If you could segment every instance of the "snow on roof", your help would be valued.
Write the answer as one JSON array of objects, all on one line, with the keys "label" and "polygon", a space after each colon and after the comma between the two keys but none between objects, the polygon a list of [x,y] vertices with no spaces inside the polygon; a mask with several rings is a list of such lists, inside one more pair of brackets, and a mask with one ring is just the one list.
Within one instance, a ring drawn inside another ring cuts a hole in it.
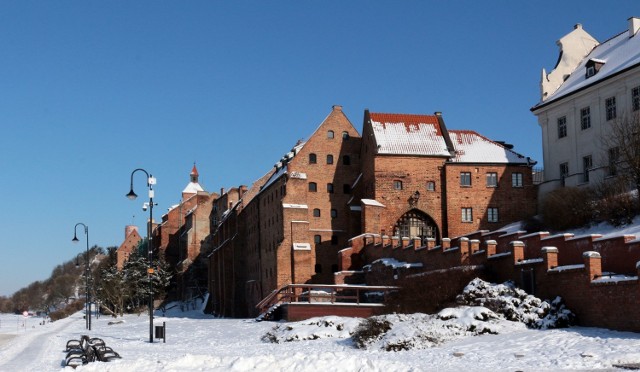
[{"label": "snow on roof", "polygon": [[199,183],[191,182],[184,188],[183,193],[194,193],[201,192],[205,191],[201,186]]},{"label": "snow on roof", "polygon": [[378,113],[370,113],[371,124],[376,143],[378,147],[377,152],[381,154],[422,155],[439,156],[450,156],[437,117],[432,115],[391,114]]},{"label": "snow on roof", "polygon": [[[541,106],[569,95],[580,89],[584,88],[604,80],[631,67],[637,67],[640,63],[640,38],[638,34],[630,38],[628,32],[628,30],[598,45],[588,54],[560,87],[543,102],[538,103],[533,109],[535,109]],[[587,78],[586,75],[586,65],[590,60],[595,62],[604,63],[596,74]]]},{"label": "snow on roof", "polygon": [[[451,162],[466,163],[505,163],[530,164],[531,160],[513,151],[501,144],[490,140],[474,131],[468,130],[454,130],[448,131],[440,125],[437,115],[392,114],[370,113],[371,124],[377,147],[377,154],[406,155],[433,156],[451,158]],[[455,150],[455,155],[450,154],[445,137],[447,132]]]},{"label": "snow on roof", "polygon": [[361,203],[365,205],[384,207],[385,207],[383,204],[375,200],[371,199],[361,199]]},{"label": "snow on roof", "polygon": [[461,163],[491,163],[530,164],[531,160],[519,154],[500,144],[490,140],[474,131],[466,130],[450,130],[449,134],[455,149],[455,157],[450,161]]}]

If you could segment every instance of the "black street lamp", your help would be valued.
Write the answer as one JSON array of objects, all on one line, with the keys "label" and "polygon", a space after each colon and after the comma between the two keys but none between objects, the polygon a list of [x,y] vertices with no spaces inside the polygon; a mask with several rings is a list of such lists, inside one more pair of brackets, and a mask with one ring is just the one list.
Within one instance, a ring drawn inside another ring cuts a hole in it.
[{"label": "black street lamp", "polygon": [[89,282],[89,277],[90,273],[89,266],[89,247],[88,230],[88,226],[83,223],[77,223],[74,228],[74,236],[72,242],[76,243],[80,241],[77,237],[77,228],[80,224],[84,227],[84,231],[86,236],[86,246],[85,269],[85,281],[86,303],[86,329],[91,330],[91,300]]},{"label": "black street lamp", "polygon": [[137,168],[131,174],[131,184],[130,191],[126,196],[131,200],[136,199],[137,195],[133,190],[133,176],[137,171],[141,171],[145,173],[147,177],[147,186],[149,190],[149,203],[144,203],[143,210],[149,209],[149,220],[147,226],[147,247],[148,263],[147,276],[149,284],[149,297],[148,301],[149,317],[149,342],[153,344],[153,287],[151,278],[151,274],[153,274],[154,270],[152,266],[152,226],[153,220],[152,213],[154,204],[153,201],[154,194],[153,187],[156,183],[156,179],[145,170],[141,168]]}]

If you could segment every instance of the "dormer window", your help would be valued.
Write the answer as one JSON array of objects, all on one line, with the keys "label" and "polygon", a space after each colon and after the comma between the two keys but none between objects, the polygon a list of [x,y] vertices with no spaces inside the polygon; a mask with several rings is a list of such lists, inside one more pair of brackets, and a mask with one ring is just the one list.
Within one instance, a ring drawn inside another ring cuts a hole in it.
[{"label": "dormer window", "polygon": [[601,67],[605,64],[605,60],[595,59],[591,58],[585,65],[586,69],[585,78],[589,78],[593,76],[598,73]]}]

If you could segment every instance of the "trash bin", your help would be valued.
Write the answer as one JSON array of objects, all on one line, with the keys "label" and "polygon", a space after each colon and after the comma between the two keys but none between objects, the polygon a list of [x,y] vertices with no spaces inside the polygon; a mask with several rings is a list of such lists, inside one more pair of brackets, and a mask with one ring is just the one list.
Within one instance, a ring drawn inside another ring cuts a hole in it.
[{"label": "trash bin", "polygon": [[158,339],[162,338],[164,341],[165,337],[165,324],[164,322],[162,326],[155,326],[155,338]]}]

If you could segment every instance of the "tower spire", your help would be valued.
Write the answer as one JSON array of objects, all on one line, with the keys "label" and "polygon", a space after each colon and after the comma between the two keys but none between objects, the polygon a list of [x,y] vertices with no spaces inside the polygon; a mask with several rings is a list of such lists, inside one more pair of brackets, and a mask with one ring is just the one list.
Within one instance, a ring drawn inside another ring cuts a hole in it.
[{"label": "tower spire", "polygon": [[198,183],[198,180],[199,174],[196,167],[196,163],[194,161],[194,164],[192,170],[190,174],[190,182],[194,183]]}]

